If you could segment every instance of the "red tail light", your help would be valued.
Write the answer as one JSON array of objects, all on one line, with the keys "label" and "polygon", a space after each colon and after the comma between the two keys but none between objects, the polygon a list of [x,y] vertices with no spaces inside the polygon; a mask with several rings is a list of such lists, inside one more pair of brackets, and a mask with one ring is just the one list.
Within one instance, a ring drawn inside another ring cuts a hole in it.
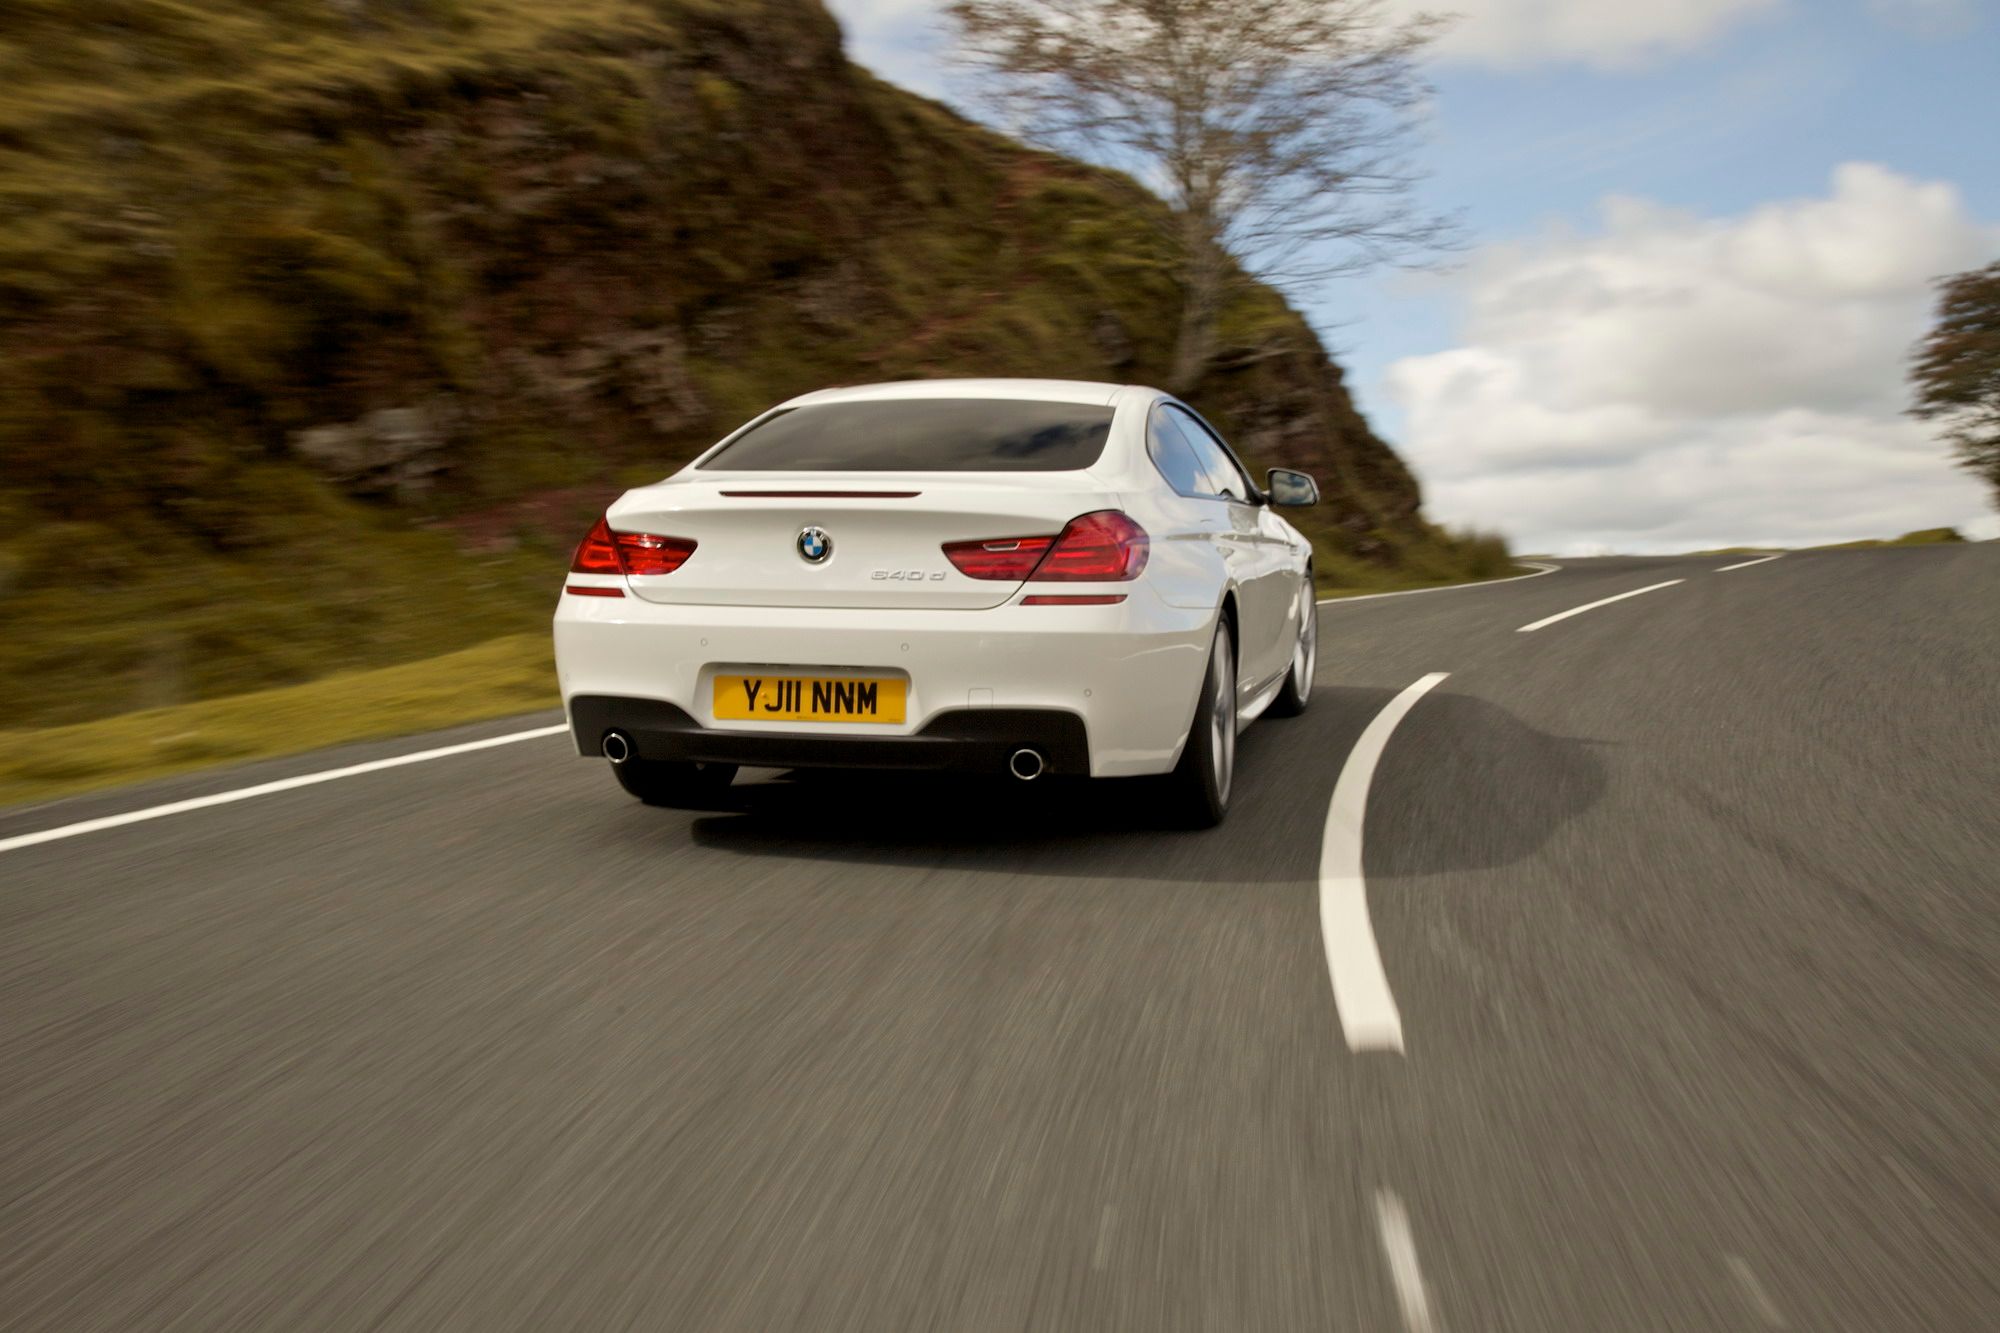
[{"label": "red tail light", "polygon": [[571,567],[571,572],[638,576],[670,574],[679,568],[698,546],[693,540],[642,533],[615,532],[609,528],[608,519],[601,517],[578,546]]},{"label": "red tail light", "polygon": [[1099,582],[1126,581],[1138,578],[1149,558],[1149,537],[1139,524],[1118,510],[1103,510],[1074,518],[1055,539],[1045,536],[948,543],[941,548],[954,566],[969,577],[986,580]]},{"label": "red tail light", "polygon": [[949,543],[942,548],[949,561],[962,573],[972,578],[985,580],[1024,581],[1032,574],[1056,539],[1048,536]]},{"label": "red tail light", "polygon": [[1148,562],[1150,542],[1146,531],[1130,517],[1113,509],[1083,515],[1070,521],[1032,577],[1036,581],[1107,582],[1136,580]]}]

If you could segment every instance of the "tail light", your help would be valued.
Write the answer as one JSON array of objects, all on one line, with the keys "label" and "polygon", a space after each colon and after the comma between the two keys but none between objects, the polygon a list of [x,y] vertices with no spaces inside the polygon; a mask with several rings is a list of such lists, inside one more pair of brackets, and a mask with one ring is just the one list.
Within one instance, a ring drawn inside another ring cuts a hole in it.
[{"label": "tail light", "polygon": [[1137,522],[1117,510],[1105,510],[1083,515],[1070,521],[1031,578],[1035,581],[1105,582],[1136,580],[1148,563],[1150,543],[1148,535]]},{"label": "tail light", "polygon": [[697,543],[693,540],[642,533],[616,532],[609,528],[607,517],[601,517],[577,547],[570,572],[638,576],[670,574],[679,568],[696,549]]},{"label": "tail light", "polygon": [[943,545],[944,554],[960,572],[975,579],[1021,581],[1115,582],[1137,579],[1149,559],[1149,537],[1140,525],[1122,512],[1106,509],[1072,519],[1059,535],[948,543]]},{"label": "tail light", "polygon": [[945,543],[943,550],[950,562],[962,573],[971,578],[1017,582],[1024,581],[1033,573],[1056,539],[1046,536],[980,542]]}]

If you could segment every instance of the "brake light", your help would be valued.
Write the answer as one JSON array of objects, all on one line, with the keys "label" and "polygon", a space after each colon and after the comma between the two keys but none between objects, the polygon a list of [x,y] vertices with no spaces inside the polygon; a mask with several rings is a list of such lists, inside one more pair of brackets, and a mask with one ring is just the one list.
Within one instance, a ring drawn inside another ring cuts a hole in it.
[{"label": "brake light", "polygon": [[604,517],[600,517],[576,549],[570,572],[614,575],[623,573],[612,534]]},{"label": "brake light", "polygon": [[696,549],[697,543],[693,540],[642,533],[616,532],[609,528],[607,517],[601,517],[577,547],[570,572],[637,576],[670,574],[679,568]]},{"label": "brake light", "polygon": [[1024,581],[1032,574],[1056,539],[1048,536],[947,543],[942,548],[945,555],[960,572],[972,578],[987,580]]},{"label": "brake light", "polygon": [[1044,536],[947,543],[941,549],[954,566],[969,577],[985,580],[1103,582],[1136,580],[1148,562],[1150,541],[1141,525],[1120,511],[1103,510],[1076,517],[1054,538]]},{"label": "brake light", "polygon": [[626,574],[636,576],[670,574],[679,568],[695,550],[696,543],[690,540],[640,533],[613,533]]},{"label": "brake light", "polygon": [[1070,521],[1031,578],[1035,581],[1109,582],[1136,580],[1149,560],[1150,537],[1138,523],[1120,511],[1104,510],[1080,516]]}]

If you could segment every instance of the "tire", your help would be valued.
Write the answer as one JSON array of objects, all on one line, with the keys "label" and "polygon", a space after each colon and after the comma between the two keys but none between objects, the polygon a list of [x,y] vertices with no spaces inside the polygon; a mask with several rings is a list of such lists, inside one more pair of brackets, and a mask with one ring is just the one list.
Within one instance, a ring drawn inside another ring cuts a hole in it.
[{"label": "tire", "polygon": [[1295,646],[1292,664],[1278,694],[1267,709],[1269,715],[1279,717],[1295,717],[1305,711],[1310,701],[1317,660],[1317,638],[1318,634],[1316,590],[1309,571],[1299,594],[1304,604],[1299,636]]},{"label": "tire", "polygon": [[1165,780],[1167,810],[1178,827],[1203,830],[1220,824],[1226,814],[1233,778],[1236,743],[1237,681],[1233,645],[1226,625],[1218,623],[1197,704],[1180,760]]},{"label": "tire", "polygon": [[648,805],[666,808],[708,809],[732,783],[737,772],[737,765],[645,760],[634,758],[612,766],[612,772],[626,792]]}]

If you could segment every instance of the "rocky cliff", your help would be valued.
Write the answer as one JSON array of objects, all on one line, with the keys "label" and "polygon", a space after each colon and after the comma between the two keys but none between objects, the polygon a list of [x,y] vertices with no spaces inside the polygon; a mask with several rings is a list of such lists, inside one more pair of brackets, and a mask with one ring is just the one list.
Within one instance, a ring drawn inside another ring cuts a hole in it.
[{"label": "rocky cliff", "polygon": [[[550,563],[607,493],[662,473],[771,401],[825,384],[953,373],[1157,381],[1167,366],[1176,304],[1155,201],[1127,179],[1026,150],[851,66],[819,0],[207,0],[0,0],[0,608],[18,629],[0,649],[0,701],[16,724],[217,692],[453,648],[546,615]],[[1283,463],[1317,473],[1328,501],[1309,521],[1335,578],[1412,565],[1441,578],[1495,556],[1425,525],[1412,476],[1358,414],[1317,338],[1273,292],[1255,291],[1229,312],[1224,356],[1193,397],[1258,467]],[[100,687],[51,703],[47,677],[81,660]]]}]

